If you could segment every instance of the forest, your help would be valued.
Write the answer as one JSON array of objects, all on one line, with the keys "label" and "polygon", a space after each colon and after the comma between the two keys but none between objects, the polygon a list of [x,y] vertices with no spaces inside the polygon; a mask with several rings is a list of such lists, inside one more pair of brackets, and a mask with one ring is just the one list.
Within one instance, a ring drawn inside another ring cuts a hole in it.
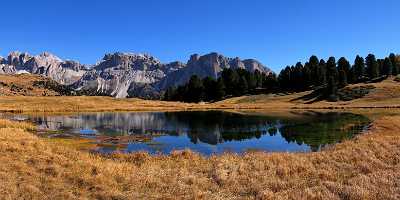
[{"label": "forest", "polygon": [[335,57],[329,57],[326,61],[315,56],[311,56],[307,62],[303,64],[299,62],[291,66],[287,66],[277,75],[273,73],[265,74],[258,71],[252,72],[242,69],[224,69],[217,80],[210,77],[201,78],[195,75],[184,85],[168,88],[164,95],[163,100],[170,101],[177,101],[198,103],[199,102],[213,102],[232,97],[255,94],[283,92],[298,92],[310,90],[318,91],[326,99],[332,101],[338,101],[337,94],[339,89],[351,84],[366,82],[374,82],[382,80],[387,77],[393,75],[398,75],[400,72],[400,58],[392,53],[383,59],[377,59],[373,53],[364,58],[357,55],[352,65],[345,57],[338,58],[337,62]]}]

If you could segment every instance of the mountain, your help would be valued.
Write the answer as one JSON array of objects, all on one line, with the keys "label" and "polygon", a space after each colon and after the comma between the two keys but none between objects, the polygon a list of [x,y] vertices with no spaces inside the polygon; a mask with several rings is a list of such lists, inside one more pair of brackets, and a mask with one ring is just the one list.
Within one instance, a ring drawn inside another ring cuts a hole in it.
[{"label": "mountain", "polygon": [[61,84],[68,85],[78,81],[81,77],[86,71],[85,67],[77,62],[71,61],[63,61],[59,58],[51,53],[45,52],[41,54],[36,56],[32,56],[26,53],[15,52],[11,52],[6,59],[0,59],[0,73],[5,74],[16,74],[27,73],[36,74],[48,77],[56,81]]},{"label": "mountain", "polygon": [[217,53],[211,53],[206,55],[200,56],[197,54],[192,55],[189,60],[186,67],[176,71],[167,76],[158,84],[158,88],[164,90],[171,86],[176,86],[184,84],[189,81],[190,77],[193,75],[197,75],[202,78],[210,76],[208,77],[218,78],[219,74],[225,69],[234,69],[241,68],[253,72],[257,70],[263,73],[268,73],[273,72],[264,66],[259,62],[253,59],[249,59],[241,61],[238,57],[234,58],[228,58],[221,55]]},{"label": "mountain", "polygon": [[36,56],[32,56],[26,53],[15,52],[11,52],[7,58],[0,58],[0,74],[15,74],[28,73],[41,75],[52,79],[60,84],[67,85],[75,90],[80,91],[81,94],[114,96],[118,98],[133,97],[138,97],[150,99],[159,97],[168,87],[181,85],[186,83],[192,75],[197,75],[200,77],[212,77],[217,78],[223,69],[230,68],[234,69],[241,68],[253,72],[257,70],[264,73],[269,73],[272,71],[254,59],[241,60],[238,58],[228,58],[217,53],[212,53],[201,56],[197,54],[192,55],[186,64],[179,62],[173,62],[165,64],[161,63],[157,58],[147,54],[120,53],[106,54],[101,61],[90,67],[86,66],[74,61],[64,61],[52,54],[46,52]]}]

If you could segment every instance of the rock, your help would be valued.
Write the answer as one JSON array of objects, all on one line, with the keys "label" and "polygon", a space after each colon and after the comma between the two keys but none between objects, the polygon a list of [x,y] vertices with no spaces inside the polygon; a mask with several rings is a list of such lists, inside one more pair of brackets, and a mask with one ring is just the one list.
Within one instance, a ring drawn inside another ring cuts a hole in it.
[{"label": "rock", "polygon": [[216,53],[212,53],[201,56],[197,54],[192,54],[186,64],[177,61],[166,64],[162,64],[159,60],[152,56],[147,54],[137,54],[116,52],[112,54],[106,54],[101,61],[90,67],[81,64],[77,62],[68,60],[64,61],[51,53],[45,52],[36,56],[32,56],[26,53],[15,52],[11,52],[6,59],[0,57],[0,73],[7,74],[29,73],[36,74],[48,77],[63,85],[67,85],[76,90],[78,94],[95,95],[105,95],[119,98],[132,97],[139,97],[148,99],[155,98],[159,98],[161,93],[169,87],[185,84],[193,74],[203,78],[209,76],[217,79],[223,70],[228,68],[235,69],[239,68],[248,70],[253,72],[257,70],[264,73],[270,73],[271,71],[259,62],[253,59],[240,60],[238,57],[234,58],[228,58]]},{"label": "rock", "polygon": [[71,61],[63,61],[56,56],[48,52],[45,52],[41,54],[36,56],[32,56],[26,53],[21,53],[16,51],[9,54],[6,61],[4,59],[1,63],[5,63],[0,66],[0,73],[7,74],[16,74],[27,73],[36,74],[48,77],[58,82],[58,83],[68,85],[73,83],[80,79],[86,71],[85,67],[77,62]]},{"label": "rock", "polygon": [[94,66],[94,68],[90,71],[85,73],[81,79],[74,83],[73,87],[79,90],[97,91],[95,93],[113,96],[118,98],[133,97],[157,98],[159,96],[159,92],[153,89],[151,90],[143,90],[143,86],[151,87],[150,85],[157,82],[167,75],[165,74],[174,69],[180,67],[175,65],[167,66],[162,65],[158,59],[146,54],[140,54],[120,53],[118,52],[113,54],[106,54],[101,62]]},{"label": "rock", "polygon": [[253,72],[257,70],[263,73],[268,73],[273,72],[267,68],[257,61],[252,59],[249,59],[241,61],[239,58],[228,58],[221,55],[217,53],[211,53],[203,56],[200,56],[196,54],[192,55],[189,60],[187,66],[170,74],[160,81],[157,87],[161,89],[159,90],[164,90],[172,86],[176,86],[184,84],[189,81],[190,77],[193,75],[197,75],[202,78],[209,76],[215,78],[219,77],[220,73],[225,69],[235,69],[239,68],[246,69]]}]

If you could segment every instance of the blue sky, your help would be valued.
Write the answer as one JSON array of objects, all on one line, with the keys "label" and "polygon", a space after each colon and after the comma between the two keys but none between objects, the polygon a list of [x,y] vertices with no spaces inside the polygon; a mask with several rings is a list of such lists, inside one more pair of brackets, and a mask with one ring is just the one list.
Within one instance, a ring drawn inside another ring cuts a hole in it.
[{"label": "blue sky", "polygon": [[382,58],[391,52],[400,53],[400,0],[394,0],[246,0],[115,0],[111,1],[91,0],[25,0],[1,2],[0,55],[5,56],[12,50],[26,51],[35,54],[45,51],[49,51],[64,59],[74,59],[86,64],[92,64],[101,59],[105,53],[117,51],[141,52],[150,53],[164,62],[179,60],[186,62],[191,54],[198,53],[218,52],[230,57],[255,58],[276,71],[287,65],[307,60],[312,53],[321,58],[332,56],[340,57],[344,56],[353,60],[356,54],[364,55],[372,53]]}]

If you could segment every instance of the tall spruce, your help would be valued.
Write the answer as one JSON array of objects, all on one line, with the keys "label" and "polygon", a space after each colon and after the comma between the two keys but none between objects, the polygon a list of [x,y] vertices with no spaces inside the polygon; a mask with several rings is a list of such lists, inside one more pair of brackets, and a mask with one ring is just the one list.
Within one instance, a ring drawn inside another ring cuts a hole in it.
[{"label": "tall spruce", "polygon": [[346,58],[342,57],[338,60],[338,70],[339,74],[338,81],[340,83],[338,83],[340,87],[343,87],[347,85],[349,80],[350,68],[351,68],[350,64],[347,60]]},{"label": "tall spruce", "polygon": [[202,80],[204,88],[204,100],[207,101],[214,101],[212,100],[216,99],[216,86],[217,82],[212,78],[211,77],[207,77]]},{"label": "tall spruce", "polygon": [[239,75],[236,70],[228,69],[222,71],[221,76],[223,80],[226,87],[226,94],[229,95],[235,95],[238,93],[237,88],[237,87],[239,83],[239,79],[240,79]]},{"label": "tall spruce", "polygon": [[215,91],[215,100],[222,100],[225,96],[226,95],[225,90],[226,88],[223,80],[221,79],[223,78],[219,78],[217,81]]},{"label": "tall spruce", "polygon": [[198,76],[194,75],[190,78],[190,79],[188,83],[188,90],[186,98],[187,102],[193,102],[197,103],[204,100],[204,87],[202,81]]},{"label": "tall spruce", "polygon": [[330,96],[329,97],[329,99],[334,100],[336,99],[337,92],[338,78],[338,71],[336,65],[336,61],[334,57],[330,57],[327,62],[326,64],[327,68],[327,71],[326,75],[328,79],[328,84],[326,90],[326,95]]},{"label": "tall spruce", "polygon": [[238,95],[244,95],[248,93],[248,88],[249,90],[248,83],[248,82],[246,78],[247,77],[241,76],[239,82],[238,89],[237,87],[238,93]]},{"label": "tall spruce", "polygon": [[353,68],[355,80],[355,82],[358,82],[362,80],[364,75],[365,75],[365,62],[364,58],[357,55],[355,59]]},{"label": "tall spruce", "polygon": [[327,68],[325,60],[321,59],[319,63],[317,72],[318,76],[317,74],[318,83],[319,87],[321,85],[325,85],[327,82],[327,78],[326,71],[327,73]]},{"label": "tall spruce", "polygon": [[375,56],[376,55],[370,54],[366,57],[366,59],[367,73],[369,78],[372,79],[379,77],[379,66]]},{"label": "tall spruce", "polygon": [[315,85],[315,86],[320,84],[318,78],[316,78],[320,75],[318,74],[319,70],[319,61],[317,56],[313,55],[309,58],[309,60],[308,64],[311,71],[311,75],[313,78],[312,77],[312,81],[313,79],[312,84]]},{"label": "tall spruce", "polygon": [[389,58],[392,64],[392,73],[393,75],[397,75],[400,73],[399,69],[400,70],[399,68],[400,66],[399,67],[400,63],[397,60],[396,55],[393,53],[392,52],[389,56]]},{"label": "tall spruce", "polygon": [[391,61],[390,58],[386,57],[388,58],[385,58],[383,62],[382,73],[385,75],[390,75],[388,76],[392,75],[393,66]]},{"label": "tall spruce", "polygon": [[306,62],[303,69],[304,83],[304,88],[306,89],[313,85],[314,81],[314,79],[312,75],[312,69],[309,62]]}]

